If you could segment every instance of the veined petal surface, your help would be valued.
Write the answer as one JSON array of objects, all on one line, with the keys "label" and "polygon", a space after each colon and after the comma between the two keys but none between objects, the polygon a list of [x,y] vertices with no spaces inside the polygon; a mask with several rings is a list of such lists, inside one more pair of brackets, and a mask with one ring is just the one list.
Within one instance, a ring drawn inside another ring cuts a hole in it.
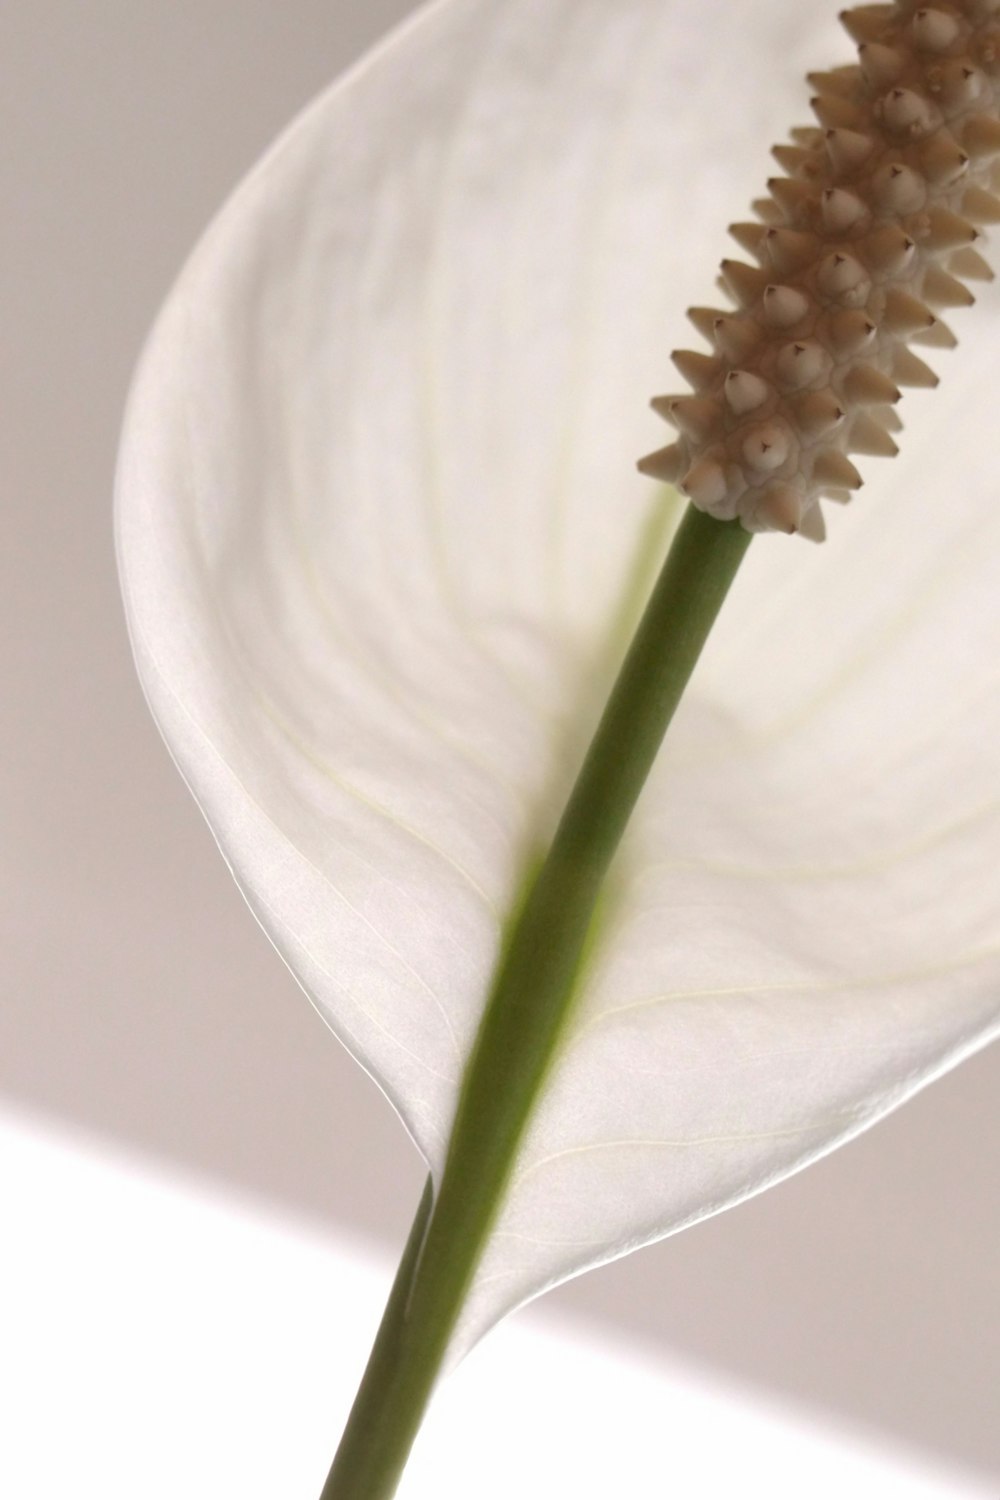
[{"label": "veined petal surface", "polygon": [[[663,555],[671,508],[632,468],[656,435],[645,399],[663,381],[687,304],[708,301],[725,229],[767,176],[765,149],[804,114],[803,71],[848,59],[834,28],[792,3],[749,9],[733,0],[441,0],[321,99],[293,126],[227,205],[184,271],[152,335],[133,389],[119,471],[116,525],[135,658],[154,713],[252,908],[330,1025],[385,1090],[436,1172],[506,920],[559,812],[641,588]],[[940,392],[905,402],[902,453],[836,522],[825,548],[768,538],[753,546],[616,862],[600,933],[550,1085],[532,1121],[453,1347],[456,1356],[510,1308],[552,1283],[738,1201],[855,1133],[1000,1029],[1000,535],[989,317],[967,318]]]}]

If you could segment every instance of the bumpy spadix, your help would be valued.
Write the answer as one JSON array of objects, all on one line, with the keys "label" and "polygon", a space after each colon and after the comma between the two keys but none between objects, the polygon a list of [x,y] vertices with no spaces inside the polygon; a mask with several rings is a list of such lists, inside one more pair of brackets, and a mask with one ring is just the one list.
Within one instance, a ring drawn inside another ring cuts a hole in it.
[{"label": "bumpy spadix", "polygon": [[908,347],[911,343],[947,346],[955,341],[937,313],[973,302],[965,283],[993,275],[976,248],[984,225],[1000,220],[999,186],[1000,4],[983,0],[927,8],[901,0],[845,11],[841,20],[858,45],[858,63],[810,75],[817,125],[797,129],[773,153],[787,175],[769,180],[767,197],[754,204],[757,221],[733,224],[731,233],[757,264],[723,260],[720,279],[736,310],[692,309],[691,319],[714,347],[712,357],[678,350],[673,361],[698,394],[654,399],[654,409],[678,428],[679,440],[640,461],[642,472],[679,485],[696,506],[723,520],[739,519],[748,530],[783,530],[823,539],[822,498],[845,501],[863,482],[848,454],[894,455],[900,387],[935,384],[934,372]]}]

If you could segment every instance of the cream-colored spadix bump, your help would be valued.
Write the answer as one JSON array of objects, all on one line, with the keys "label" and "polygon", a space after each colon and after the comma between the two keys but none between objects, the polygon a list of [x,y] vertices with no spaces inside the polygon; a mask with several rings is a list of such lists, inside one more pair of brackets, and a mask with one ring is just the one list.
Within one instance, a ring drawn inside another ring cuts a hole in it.
[{"label": "cream-colored spadix bump", "polygon": [[938,121],[937,113],[927,99],[913,90],[896,86],[889,90],[881,101],[880,112],[886,126],[894,135],[914,138],[926,135]]},{"label": "cream-colored spadix bump", "polygon": [[782,226],[772,226],[766,231],[762,247],[772,265],[779,274],[785,275],[796,271],[812,262],[816,258],[820,243],[816,235]]},{"label": "cream-colored spadix bump", "polygon": [[706,339],[711,342],[713,338],[713,332],[716,322],[727,316],[721,310],[702,306],[692,306],[687,309],[686,315],[698,332]]},{"label": "cream-colored spadix bump", "polygon": [[751,254],[759,256],[762,242],[767,232],[766,226],[759,222],[741,221],[730,224],[729,229],[730,234],[742,248]]},{"label": "cream-colored spadix bump", "polygon": [[713,385],[722,372],[723,366],[718,357],[705,354],[695,351],[679,349],[672,352],[671,359],[680,374],[692,387],[695,391],[701,391]]},{"label": "cream-colored spadix bump", "polygon": [[791,138],[794,142],[807,148],[811,151],[821,145],[824,132],[821,127],[809,125],[793,127],[789,133]]},{"label": "cream-colored spadix bump", "polygon": [[925,8],[917,11],[913,19],[912,30],[914,41],[919,50],[931,52],[945,52],[959,36],[959,26],[955,17],[939,10]]},{"label": "cream-colored spadix bump", "polygon": [[814,201],[815,189],[813,185],[803,180],[776,177],[768,180],[767,186],[785,223],[791,225],[808,225]]},{"label": "cream-colored spadix bump", "polygon": [[721,413],[718,403],[710,397],[696,396],[654,398],[654,409],[672,423],[686,436],[698,442],[703,442],[714,435],[721,421]]},{"label": "cream-colored spadix bump", "polygon": [[789,438],[784,428],[775,423],[764,423],[749,431],[743,438],[741,450],[744,461],[753,472],[762,473],[771,472],[779,468],[787,461],[789,454]]},{"label": "cream-colored spadix bump", "polygon": [[729,407],[737,416],[757,409],[765,403],[769,394],[769,387],[761,377],[748,371],[732,370],[726,377],[724,384],[724,396]]},{"label": "cream-colored spadix bump", "polygon": [[870,135],[844,128],[831,128],[826,131],[825,138],[826,149],[835,170],[846,173],[850,173],[865,165],[875,148],[875,144]]},{"label": "cream-colored spadix bump", "polygon": [[961,281],[950,275],[939,266],[931,264],[925,272],[921,287],[922,295],[931,306],[937,308],[952,308],[973,306],[976,298]]},{"label": "cream-colored spadix bump", "polygon": [[674,443],[646,455],[638,461],[637,468],[642,474],[665,483],[676,483],[686,463],[685,451],[680,443]]},{"label": "cream-colored spadix bump", "polygon": [[857,226],[870,217],[866,204],[854,193],[843,188],[835,187],[826,189],[821,196],[821,210],[824,226],[831,233],[841,234]]},{"label": "cream-colored spadix bump", "polygon": [[957,183],[967,175],[970,164],[970,154],[959,145],[949,133],[938,131],[919,148],[919,169],[930,185],[938,191],[944,191]]},{"label": "cream-colored spadix bump", "polygon": [[907,164],[896,161],[890,161],[880,166],[872,176],[870,190],[873,204],[883,212],[902,215],[916,212],[923,208],[927,201],[928,191],[925,178]]},{"label": "cream-colored spadix bump", "polygon": [[848,490],[859,489],[863,483],[861,475],[844,453],[834,448],[828,448],[818,453],[814,461],[812,471],[813,479],[820,484]]},{"label": "cream-colored spadix bump", "polygon": [[972,116],[966,123],[962,132],[961,147],[973,158],[979,160],[997,155],[1000,151],[1000,121],[994,115],[983,113]]},{"label": "cream-colored spadix bump", "polygon": [[859,250],[867,267],[883,277],[901,278],[910,270],[914,263],[916,252],[916,242],[897,224],[884,224],[867,237]]},{"label": "cream-colored spadix bump", "polygon": [[758,268],[727,258],[721,262],[720,269],[726,286],[738,305],[745,308],[750,306],[758,300],[767,284],[767,274]]},{"label": "cream-colored spadix bump", "polygon": [[723,316],[715,319],[712,330],[712,337],[718,348],[731,360],[741,360],[758,348],[762,339],[762,332],[756,322],[734,316]]},{"label": "cream-colored spadix bump", "polygon": [[981,225],[988,225],[1000,223],[1000,198],[978,186],[969,186],[961,199],[961,213],[975,223]]},{"label": "cream-colored spadix bump", "polygon": [[768,325],[778,329],[791,327],[800,322],[809,312],[809,301],[805,294],[797,288],[785,285],[771,285],[767,286],[764,291],[762,305],[764,318]]},{"label": "cream-colored spadix bump", "polygon": [[930,328],[935,322],[934,315],[926,304],[900,288],[892,287],[886,292],[882,323],[884,329],[898,338],[905,338],[920,330]]},{"label": "cream-colored spadix bump", "polygon": [[854,418],[850,426],[847,442],[847,451],[863,455],[892,457],[898,453],[898,447],[885,428],[872,416],[866,412],[859,412]]},{"label": "cream-colored spadix bump", "polygon": [[801,525],[803,496],[798,489],[788,484],[769,485],[760,495],[754,505],[754,517],[762,529],[779,531],[791,534],[797,531]]},{"label": "cream-colored spadix bump", "polygon": [[847,98],[856,98],[860,76],[860,71],[858,65],[846,64],[831,70],[810,72],[806,75],[809,86],[823,94],[834,94]]},{"label": "cream-colored spadix bump", "polygon": [[964,280],[977,280],[987,282],[995,280],[995,274],[992,268],[978,252],[967,247],[956,250],[948,260],[949,271]]},{"label": "cream-colored spadix bump", "polygon": [[814,340],[802,340],[788,343],[782,346],[775,360],[775,374],[782,386],[789,390],[798,390],[812,385],[826,374],[832,363],[831,357],[821,344]]},{"label": "cream-colored spadix bump", "polygon": [[724,468],[714,459],[703,459],[692,465],[681,481],[681,488],[698,507],[705,508],[715,507],[725,501],[727,489]]},{"label": "cream-colored spadix bump", "polygon": [[810,101],[810,106],[821,126],[853,129],[865,123],[865,115],[863,107],[854,101],[837,94],[815,95]]},{"label": "cream-colored spadix bump", "polygon": [[876,42],[863,42],[858,49],[858,56],[861,69],[867,81],[877,89],[895,83],[905,68],[905,60],[899,51]]},{"label": "cream-colored spadix bump", "polygon": [[927,364],[907,348],[900,346],[894,351],[892,359],[892,374],[896,382],[901,386],[932,389],[938,385],[939,377]]},{"label": "cream-colored spadix bump", "polygon": [[812,152],[798,145],[782,143],[773,147],[771,154],[789,176],[794,176],[806,169],[812,163]]},{"label": "cream-colored spadix bump", "polygon": [[910,342],[923,346],[939,349],[951,349],[957,347],[957,338],[949,326],[939,317],[935,317],[934,322],[925,329],[914,332],[910,338]]},{"label": "cream-colored spadix bump", "polygon": [[820,262],[816,275],[817,288],[824,294],[846,305],[858,306],[865,302],[871,289],[871,281],[863,265],[853,256],[840,251],[835,251]]},{"label": "cream-colored spadix bump", "polygon": [[890,4],[869,4],[841,11],[839,15],[839,19],[851,38],[858,43],[875,40],[882,36],[894,10],[894,6]]},{"label": "cream-colored spadix bump", "polygon": [[844,421],[845,411],[833,391],[829,390],[809,391],[796,399],[793,408],[796,425],[801,436],[808,442],[827,437]]},{"label": "cream-colored spadix bump", "polygon": [[822,543],[826,537],[826,526],[821,507],[817,502],[804,507],[797,532],[804,538],[815,543]]},{"label": "cream-colored spadix bump", "polygon": [[[757,198],[751,201],[751,210],[760,218],[762,222],[768,225],[780,225],[788,222],[788,216],[771,196]],[[800,175],[805,175],[805,167]],[[806,154],[811,157],[811,152]]]},{"label": "cream-colored spadix bump", "polygon": [[986,81],[981,73],[961,59],[953,59],[940,67],[936,84],[937,96],[947,115],[954,115],[974,104],[987,90]]},{"label": "cream-colored spadix bump", "polygon": [[902,394],[892,379],[877,367],[864,364],[857,364],[847,371],[842,380],[843,392],[850,403],[858,405],[881,405],[898,402]]},{"label": "cream-colored spadix bump", "polygon": [[968,219],[943,207],[935,207],[919,217],[917,224],[910,227],[919,238],[922,248],[940,252],[971,244],[979,238],[979,231]]},{"label": "cream-colored spadix bump", "polygon": [[856,357],[874,342],[877,332],[876,325],[864,309],[837,309],[830,315],[827,327],[827,336],[832,347],[839,358]]}]

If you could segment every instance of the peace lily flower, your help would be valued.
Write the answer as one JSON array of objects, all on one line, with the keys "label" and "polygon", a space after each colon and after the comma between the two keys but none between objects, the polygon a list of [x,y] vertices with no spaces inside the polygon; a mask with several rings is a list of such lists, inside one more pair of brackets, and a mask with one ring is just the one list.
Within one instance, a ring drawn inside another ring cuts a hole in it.
[{"label": "peace lily flower", "polygon": [[[801,71],[849,59],[832,22],[783,0],[750,11],[735,0],[440,0],[306,111],[249,177],[202,240],[152,335],[131,398],[120,464],[117,529],[126,602],[138,668],[154,714],[251,907],[333,1031],[380,1084],[427,1160],[433,1187],[425,1197],[360,1403],[350,1462],[328,1495],[390,1494],[439,1363],[455,1362],[494,1322],[539,1291],[764,1189],[859,1132],[1000,1030],[1000,480],[989,315],[966,317],[941,390],[906,397],[902,454],[836,515],[823,548],[767,536],[752,546],[601,888],[593,918],[580,897],[578,930],[560,959],[552,931],[574,923],[594,807],[555,884],[535,881],[605,698],[680,513],[677,494],[633,473],[657,437],[648,394],[661,387],[685,306],[704,305],[726,222],[759,190],[763,149],[803,117]],[[727,275],[750,319],[778,284],[790,342],[815,308],[865,312],[859,281],[928,295],[927,255],[970,249],[948,215],[989,218],[990,134],[967,160],[919,164],[924,110],[955,120],[954,91],[981,89],[991,108],[996,75],[992,0],[855,12],[872,99],[885,87],[909,91],[881,123],[936,191],[927,203],[898,208],[877,264],[871,202],[830,148],[815,191],[841,195],[795,224],[821,137],[807,130],[784,148],[788,183],[741,235],[762,270]],[[682,483],[704,509],[753,527],[819,530],[816,499],[855,488],[854,469],[816,456],[860,446],[891,451],[893,384],[922,376],[899,352],[931,323],[883,326],[866,358],[808,344],[817,368],[796,386],[774,363],[778,344],[733,363],[716,319],[694,314],[716,341],[678,363],[716,414],[660,403],[682,436],[670,453],[644,466]],[[817,113],[822,128],[862,134],[853,73],[824,74]],[[721,520],[689,519],[686,535],[728,554],[714,611],[745,548],[746,532]],[[674,584],[687,596],[642,670],[684,651],[679,628],[705,592],[679,564]],[[762,232],[780,226],[788,254],[819,234],[823,256],[789,264],[777,283]],[[530,1000],[557,966],[558,1018],[534,1041]],[[508,1015],[483,1037],[467,1071],[487,1001],[507,986]],[[605,769],[637,754],[632,733],[604,731]],[[750,453],[758,420],[776,425],[779,457]],[[847,282],[828,247],[856,237],[859,250]],[[907,37],[900,84],[885,35]],[[833,390],[841,416],[804,397]],[[933,211],[920,241],[905,215]]]}]

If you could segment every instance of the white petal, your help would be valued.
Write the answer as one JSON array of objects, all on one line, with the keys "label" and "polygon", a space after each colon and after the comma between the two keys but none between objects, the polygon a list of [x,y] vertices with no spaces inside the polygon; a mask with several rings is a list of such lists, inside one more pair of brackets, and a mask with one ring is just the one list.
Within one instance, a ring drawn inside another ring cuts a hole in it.
[{"label": "white petal", "polygon": [[[133,392],[119,476],[119,546],[136,656],[152,709],[254,910],[331,1025],[388,1092],[433,1167],[439,1167],[460,1071],[478,1020],[503,921],[554,818],[607,677],[621,601],[663,550],[653,526],[662,502],[632,466],[659,438],[645,401],[663,382],[688,302],[709,302],[724,229],[769,175],[765,148],[806,115],[801,70],[847,60],[845,47],[797,6],[750,10],[730,0],[674,8],[656,0],[445,0],[295,124],[226,208],[187,268],[154,333]],[[538,1110],[455,1346],[459,1352],[501,1314],[546,1285],[739,1200],[849,1136],[997,1032],[1000,1022],[1000,692],[1000,578],[988,319],[967,318],[941,392],[904,402],[903,457],[880,467],[822,549],[770,538],[756,542],[620,855],[604,930],[559,1071]]]}]

